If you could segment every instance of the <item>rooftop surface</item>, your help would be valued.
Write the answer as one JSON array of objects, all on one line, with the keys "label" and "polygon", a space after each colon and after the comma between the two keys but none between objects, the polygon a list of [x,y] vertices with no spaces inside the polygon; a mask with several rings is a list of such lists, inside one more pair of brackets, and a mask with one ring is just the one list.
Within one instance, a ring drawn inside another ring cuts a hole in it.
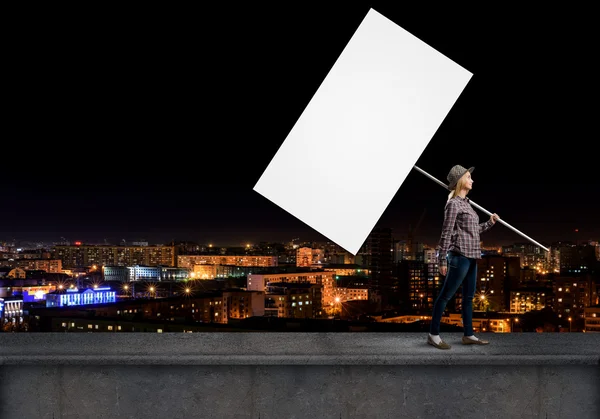
[{"label": "rooftop surface", "polygon": [[462,332],[442,333],[442,338],[453,347],[448,350],[440,350],[426,343],[427,333],[336,332],[330,333],[280,332],[211,332],[207,333],[0,333],[0,365],[42,365],[46,364],[71,365],[85,364],[186,365],[439,365],[600,365],[600,333],[515,333],[507,334],[481,333],[476,336],[490,341],[490,345],[461,345]]}]

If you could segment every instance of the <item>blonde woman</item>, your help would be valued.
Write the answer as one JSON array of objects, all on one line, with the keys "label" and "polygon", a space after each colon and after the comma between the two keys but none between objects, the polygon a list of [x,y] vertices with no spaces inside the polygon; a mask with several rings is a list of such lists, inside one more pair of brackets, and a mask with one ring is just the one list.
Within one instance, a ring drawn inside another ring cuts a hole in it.
[{"label": "blonde woman", "polygon": [[445,279],[441,290],[435,302],[427,343],[439,349],[450,349],[450,345],[443,341],[439,335],[441,318],[448,302],[452,298],[462,283],[462,316],[464,333],[462,344],[478,344],[482,345],[490,343],[474,336],[472,324],[472,303],[476,287],[477,273],[477,259],[481,259],[480,235],[490,229],[499,218],[497,214],[492,214],[489,220],[483,223],[479,223],[479,217],[470,204],[467,195],[473,187],[473,180],[471,176],[474,166],[468,169],[456,164],[450,171],[447,178],[449,182],[448,189],[451,191],[445,206],[443,228],[437,249],[437,256],[441,275],[445,275]]}]

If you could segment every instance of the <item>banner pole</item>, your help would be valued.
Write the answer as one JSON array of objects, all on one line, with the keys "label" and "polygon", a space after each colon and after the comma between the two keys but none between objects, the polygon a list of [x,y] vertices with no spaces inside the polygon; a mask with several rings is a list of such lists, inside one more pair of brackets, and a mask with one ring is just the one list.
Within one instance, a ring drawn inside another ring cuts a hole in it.
[{"label": "banner pole", "polygon": [[[546,251],[549,252],[549,249],[539,243],[523,233],[504,221],[500,218],[495,222],[499,222],[512,230],[530,241]],[[445,188],[448,192],[448,186],[418,167],[414,165],[414,169],[415,169]],[[470,204],[485,213],[490,216],[493,214],[469,199]]]}]

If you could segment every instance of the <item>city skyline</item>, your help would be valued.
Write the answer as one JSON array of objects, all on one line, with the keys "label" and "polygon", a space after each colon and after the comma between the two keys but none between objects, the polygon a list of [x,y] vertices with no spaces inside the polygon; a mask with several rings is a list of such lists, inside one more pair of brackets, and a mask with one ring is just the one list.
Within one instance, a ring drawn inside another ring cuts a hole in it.
[{"label": "city skyline", "polygon": [[[342,252],[349,252],[336,243],[326,238],[313,240],[297,237],[281,240],[268,240],[242,241],[226,243],[222,242],[187,240],[176,240],[163,242],[151,241],[144,238],[138,239],[104,240],[70,240],[64,236],[55,241],[31,240],[0,240],[0,246],[10,247],[14,250],[23,251],[43,250],[50,251],[58,246],[69,246],[76,247],[80,246],[141,247],[196,245],[200,248],[227,249],[235,251],[241,249],[255,251],[266,246],[278,245],[287,247],[295,246],[332,249],[334,245]],[[523,246],[530,248],[540,248],[537,244],[525,238],[511,242],[495,243],[486,243],[482,241],[482,254],[491,252],[501,252],[505,249],[516,248]],[[424,250],[436,248],[437,242],[422,240],[418,237],[404,236],[398,237],[391,229],[392,245],[402,244],[407,245],[411,244],[416,252],[419,247]],[[557,248],[561,246],[600,246],[600,240],[558,240],[553,242],[541,243],[549,248]],[[358,254],[362,252],[362,247]],[[395,248],[391,251],[399,250]]]},{"label": "city skyline", "polygon": [[[594,130],[591,108],[585,106],[590,79],[587,68],[563,59],[556,46],[568,44],[571,52],[585,58],[591,41],[584,24],[575,32],[556,31],[552,23],[536,22],[501,11],[483,20],[472,19],[458,6],[426,18],[383,3],[358,3],[346,7],[320,6],[318,12],[309,6],[278,9],[280,20],[270,18],[265,8],[244,6],[228,20],[228,32],[238,43],[234,49],[208,44],[203,50],[205,77],[198,80],[197,67],[187,53],[196,43],[184,30],[166,36],[168,47],[149,37],[130,50],[122,40],[134,36],[136,28],[128,27],[100,39],[92,35],[47,52],[45,45],[29,44],[43,53],[48,77],[38,78],[27,70],[14,75],[19,87],[7,119],[17,158],[5,159],[4,203],[0,208],[0,239],[94,241],[145,240],[156,242],[179,240],[232,244],[252,241],[329,240],[251,189],[264,170],[368,10],[370,6],[474,74],[472,78],[416,164],[443,182],[452,165],[475,166],[471,199],[538,242],[597,240],[600,236],[598,170],[588,133]],[[400,239],[411,228],[420,240],[435,245],[440,235],[446,191],[413,169],[381,216],[378,225],[391,228]],[[527,240],[499,224],[481,238],[486,243],[498,245]],[[322,188],[334,188],[345,179],[323,179]],[[75,74],[67,69],[84,62],[86,70]],[[285,46],[279,47],[269,41],[276,34]],[[59,141],[34,141],[47,138],[58,133]],[[474,34],[488,46],[471,42]],[[70,50],[83,46],[78,55],[72,56]],[[511,31],[506,31],[506,18],[510,17]],[[298,191],[309,200],[311,191]],[[477,210],[482,222],[489,217]],[[149,62],[149,57],[169,57]]]}]

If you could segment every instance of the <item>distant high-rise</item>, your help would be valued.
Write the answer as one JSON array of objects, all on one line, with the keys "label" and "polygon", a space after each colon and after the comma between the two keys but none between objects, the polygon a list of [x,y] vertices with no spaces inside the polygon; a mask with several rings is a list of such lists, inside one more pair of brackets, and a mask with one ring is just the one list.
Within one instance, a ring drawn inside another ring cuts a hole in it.
[{"label": "distant high-rise", "polygon": [[[398,308],[402,310],[413,310],[430,312],[444,282],[444,277],[440,275],[438,263],[435,249],[425,248],[412,259],[405,259],[398,262],[395,266],[394,276],[397,278],[397,292]],[[454,300],[451,300],[447,306],[449,311],[453,311],[455,306]]]},{"label": "distant high-rise", "polygon": [[572,330],[577,330],[584,322],[585,309],[596,305],[597,301],[596,285],[591,275],[587,274],[583,275],[577,274],[578,275],[566,276],[560,276],[554,280],[555,305],[554,310],[560,319],[568,326],[568,321],[572,322]]},{"label": "distant high-rise", "polygon": [[393,254],[392,233],[392,228],[375,228],[369,235],[359,252],[362,257],[361,265],[370,270],[369,285],[369,289],[372,294],[381,296],[382,309],[388,306],[390,301],[389,297],[393,290],[394,283],[393,276],[393,265],[392,258]]},{"label": "distant high-rise", "polygon": [[584,275],[589,273],[593,273],[597,269],[598,263],[596,256],[596,247],[588,244],[581,245],[563,244],[559,247],[560,257],[560,275],[577,276]]}]

